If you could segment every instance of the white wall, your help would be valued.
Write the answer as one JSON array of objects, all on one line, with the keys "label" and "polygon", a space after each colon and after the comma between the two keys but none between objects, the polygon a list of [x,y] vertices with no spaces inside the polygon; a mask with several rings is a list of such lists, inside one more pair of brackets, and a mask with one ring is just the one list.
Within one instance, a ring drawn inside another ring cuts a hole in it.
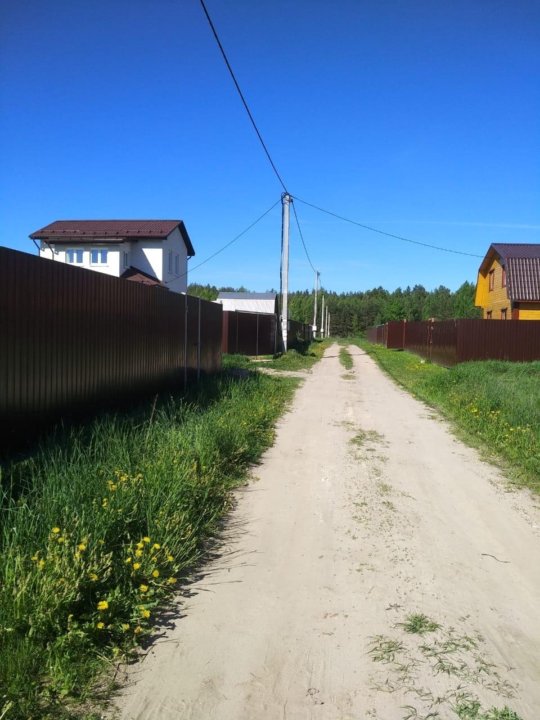
[{"label": "white wall", "polygon": [[[113,245],[101,246],[94,244],[82,245],[78,244],[70,245],[57,245],[50,243],[53,250],[43,242],[40,251],[40,256],[49,259],[59,262],[70,264],[74,267],[88,269],[117,277],[121,274],[122,250],[122,245]],[[91,265],[90,252],[93,248],[100,249],[107,249],[108,253],[106,265]],[[83,263],[66,263],[66,250],[71,248],[83,251]]]}]

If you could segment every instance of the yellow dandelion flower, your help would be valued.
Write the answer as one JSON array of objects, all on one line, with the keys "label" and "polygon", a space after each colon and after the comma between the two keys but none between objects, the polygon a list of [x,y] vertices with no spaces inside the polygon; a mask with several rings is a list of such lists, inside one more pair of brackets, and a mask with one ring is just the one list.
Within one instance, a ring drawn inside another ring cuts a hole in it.
[{"label": "yellow dandelion flower", "polygon": [[141,584],[139,588],[139,589],[141,593],[145,593],[149,590],[148,585],[142,584]]},{"label": "yellow dandelion flower", "polygon": [[77,547],[80,552],[84,552],[87,548],[86,544],[81,542],[82,543],[79,543]]},{"label": "yellow dandelion flower", "polygon": [[143,548],[144,546],[145,545],[141,542],[138,542],[136,546],[139,550]]},{"label": "yellow dandelion flower", "polygon": [[154,549],[159,550],[161,547],[162,546],[158,543],[154,543],[152,547],[152,549]]},{"label": "yellow dandelion flower", "polygon": [[147,544],[151,542],[151,541],[150,537],[146,536],[142,538],[142,541]]},{"label": "yellow dandelion flower", "polygon": [[105,623],[100,621],[96,625],[97,628],[101,630],[102,629],[105,627]]},{"label": "yellow dandelion flower", "polygon": [[172,555],[168,555],[167,558],[167,559],[169,562],[173,562],[174,561],[174,557]]},{"label": "yellow dandelion flower", "polygon": [[143,551],[141,549],[137,549],[135,552],[135,556],[137,557],[141,557],[143,555]]},{"label": "yellow dandelion flower", "polygon": [[89,576],[90,580],[94,582],[98,580],[98,575],[95,573],[90,573]]},{"label": "yellow dandelion flower", "polygon": [[132,558],[131,557],[127,557],[129,558],[126,558],[125,562],[126,564],[130,564],[132,562]]},{"label": "yellow dandelion flower", "polygon": [[172,577],[169,577],[167,580],[167,584],[173,585],[176,581],[176,578]]},{"label": "yellow dandelion flower", "polygon": [[160,574],[159,572],[160,571],[156,569],[152,572],[152,576],[155,578],[158,578]]},{"label": "yellow dandelion flower", "polygon": [[53,527],[51,532],[54,534],[59,534],[60,532],[61,531],[59,527]]},{"label": "yellow dandelion flower", "polygon": [[138,562],[134,562],[132,568],[133,566],[133,570],[137,570],[140,569],[141,565],[142,564]]},{"label": "yellow dandelion flower", "polygon": [[109,605],[108,601],[104,600],[100,601],[99,601],[97,605],[97,609],[100,611],[104,611],[108,609]]},{"label": "yellow dandelion flower", "polygon": [[150,616],[150,611],[146,609],[142,609],[144,610],[141,610],[141,616],[144,618],[148,619]]},{"label": "yellow dandelion flower", "polygon": [[46,560],[42,559],[37,563],[39,569],[42,570],[45,565],[45,561]]},{"label": "yellow dandelion flower", "polygon": [[65,542],[65,538],[63,536],[59,536],[57,539],[57,541],[59,544],[63,544]]},{"label": "yellow dandelion flower", "polygon": [[124,632],[128,631],[130,629],[130,625],[127,623],[122,623],[121,627]]},{"label": "yellow dandelion flower", "polygon": [[142,632],[142,628],[140,626],[136,626],[134,630],[134,633],[137,635],[141,633]]},{"label": "yellow dandelion flower", "polygon": [[39,558],[39,556],[37,552],[36,554],[31,557],[31,560],[35,562],[37,562]]}]

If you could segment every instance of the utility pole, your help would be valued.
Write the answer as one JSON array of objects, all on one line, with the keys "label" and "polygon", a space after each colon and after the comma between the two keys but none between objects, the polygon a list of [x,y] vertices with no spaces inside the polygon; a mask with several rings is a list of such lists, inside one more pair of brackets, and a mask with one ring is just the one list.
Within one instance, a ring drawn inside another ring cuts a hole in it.
[{"label": "utility pole", "polygon": [[291,196],[287,193],[282,193],[282,286],[281,290],[282,294],[281,320],[282,326],[282,334],[284,349],[285,353],[288,348],[288,286],[289,264],[289,221]]},{"label": "utility pole", "polygon": [[329,323],[330,317],[328,305],[326,307],[326,321],[325,325],[326,331],[326,335],[328,338],[330,334],[329,329]]},{"label": "utility pole", "polygon": [[329,312],[328,314],[328,320],[327,327],[328,337],[330,337],[330,330],[331,316]]},{"label": "utility pole", "polygon": [[325,326],[325,299],[323,294],[322,298],[321,319],[321,335],[320,333],[321,338],[324,338]]},{"label": "utility pole", "polygon": [[315,293],[314,306],[313,329],[313,336],[316,337],[317,325],[317,310],[318,290],[320,273],[316,270],[315,285]]}]

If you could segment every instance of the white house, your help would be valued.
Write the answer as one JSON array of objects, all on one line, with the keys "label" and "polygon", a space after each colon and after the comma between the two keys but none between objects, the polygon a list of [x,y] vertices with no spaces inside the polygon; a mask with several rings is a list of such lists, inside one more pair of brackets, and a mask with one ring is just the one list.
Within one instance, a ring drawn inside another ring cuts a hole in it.
[{"label": "white house", "polygon": [[224,311],[235,311],[250,312],[266,314],[277,314],[278,310],[276,293],[227,292],[219,292],[216,302],[222,304]]},{"label": "white house", "polygon": [[30,238],[38,243],[40,257],[151,285],[160,285],[174,292],[183,293],[187,292],[187,261],[195,252],[183,221],[179,220],[84,220],[68,221],[64,220],[54,222],[31,234]]}]

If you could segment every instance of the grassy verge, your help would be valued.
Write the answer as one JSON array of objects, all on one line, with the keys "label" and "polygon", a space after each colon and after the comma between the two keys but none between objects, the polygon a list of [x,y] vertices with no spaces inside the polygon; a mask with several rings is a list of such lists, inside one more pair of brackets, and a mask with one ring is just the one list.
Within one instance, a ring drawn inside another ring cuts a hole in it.
[{"label": "grassy verge", "polygon": [[442,411],[453,422],[463,438],[481,448],[486,456],[502,461],[515,484],[526,486],[540,494],[540,362],[526,363],[511,363],[495,361],[464,363],[448,369],[427,363],[414,354],[392,351],[356,338],[355,343],[375,358],[382,367],[397,381],[416,396]]},{"label": "grassy verge", "polygon": [[252,365],[263,367],[268,367],[273,369],[294,371],[308,369],[312,367],[317,361],[321,359],[326,349],[333,342],[329,339],[323,340],[314,340],[307,346],[300,350],[292,349],[278,357],[267,361],[253,361]]},{"label": "grassy verge", "polygon": [[350,370],[353,366],[353,362],[352,357],[346,347],[340,347],[339,354],[339,358],[342,365],[345,369]]},{"label": "grassy verge", "polygon": [[274,422],[292,397],[296,381],[253,374],[236,382],[226,375],[203,381],[190,399],[175,397],[133,415],[110,416],[54,439],[32,456],[2,468],[0,600],[0,719],[87,717],[80,702],[96,694],[96,682],[113,660],[134,648],[150,631],[157,608],[169,599],[178,579],[204,556],[205,542],[217,532],[219,520],[231,505],[231,490],[245,479],[247,469],[272,442]]}]

